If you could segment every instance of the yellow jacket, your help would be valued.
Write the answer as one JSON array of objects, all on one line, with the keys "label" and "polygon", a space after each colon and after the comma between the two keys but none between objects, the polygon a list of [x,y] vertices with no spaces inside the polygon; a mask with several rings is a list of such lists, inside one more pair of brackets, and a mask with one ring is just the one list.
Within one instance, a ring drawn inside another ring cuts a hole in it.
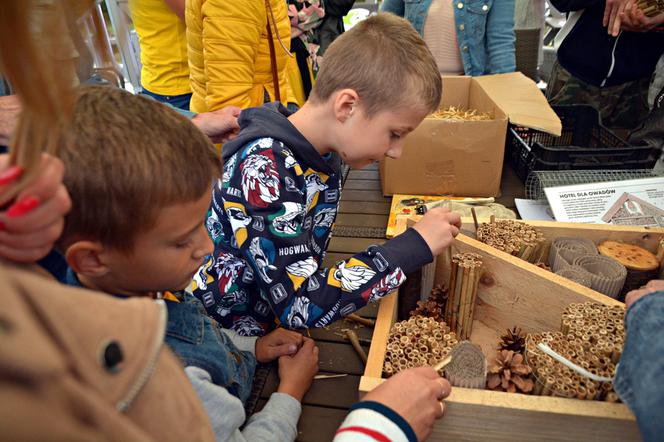
[{"label": "yellow jacket", "polygon": [[287,68],[289,56],[277,37],[277,33],[285,48],[290,48],[290,24],[285,0],[269,0],[274,21],[263,0],[187,0],[185,11],[191,86],[193,94],[189,109],[199,113],[218,109],[230,105],[245,108],[259,106],[264,102],[264,89],[268,92],[271,100],[275,100],[269,47],[266,27],[269,16],[272,30],[281,98],[283,103],[292,102],[301,105],[295,98],[289,86]]},{"label": "yellow jacket", "polygon": [[171,96],[190,93],[189,76],[185,24],[170,8],[163,0],[129,0],[129,6],[140,43],[142,68],[141,73],[141,86],[151,92],[157,94]]}]

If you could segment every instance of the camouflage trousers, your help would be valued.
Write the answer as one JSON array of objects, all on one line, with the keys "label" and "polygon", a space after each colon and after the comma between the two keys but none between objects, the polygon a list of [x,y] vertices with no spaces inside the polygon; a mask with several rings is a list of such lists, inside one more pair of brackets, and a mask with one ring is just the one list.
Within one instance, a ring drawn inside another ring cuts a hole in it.
[{"label": "camouflage trousers", "polygon": [[647,98],[650,78],[644,78],[619,85],[603,88],[591,85],[573,76],[556,62],[553,67],[549,83],[547,87],[547,97],[551,105],[588,104],[599,110],[604,125],[610,128],[619,129],[633,129],[647,116],[648,112]]}]

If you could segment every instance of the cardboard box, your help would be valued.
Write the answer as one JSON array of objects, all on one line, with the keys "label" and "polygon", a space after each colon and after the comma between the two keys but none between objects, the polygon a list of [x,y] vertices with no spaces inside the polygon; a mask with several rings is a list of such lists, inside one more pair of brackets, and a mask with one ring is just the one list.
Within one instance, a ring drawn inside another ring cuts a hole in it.
[{"label": "cardboard box", "polygon": [[[446,402],[446,416],[435,424],[430,441],[482,441],[545,440],[576,441],[588,440],[639,441],[640,435],[634,417],[625,404],[459,388],[455,387]],[[471,252],[481,254],[484,268],[478,291],[470,340],[480,346],[487,357],[493,358],[499,337],[508,327],[519,326],[527,333],[560,329],[561,312],[571,303],[592,301],[609,305],[624,305],[617,301],[473,239],[469,236],[458,235],[453,247],[455,252]],[[586,224],[578,224],[536,221],[527,223],[541,229],[547,239],[562,237],[585,237],[598,244],[605,240],[617,240],[635,244],[655,252],[664,235],[664,229]],[[396,319],[397,302],[396,293],[381,300],[367,363],[359,387],[360,397],[384,382],[382,370],[390,328]],[[444,283],[449,279],[447,260],[438,258],[435,274],[436,283]],[[397,221],[397,234],[406,229],[406,220]],[[473,236],[474,226],[465,226],[465,232]]]},{"label": "cardboard box", "polygon": [[450,121],[427,118],[406,138],[404,150],[400,159],[382,159],[380,166],[382,191],[384,195],[400,194],[476,196],[497,196],[499,192],[508,122],[558,135],[562,132],[561,123],[534,82],[520,73],[512,73],[478,77],[443,77],[443,92],[441,110],[453,106],[488,113],[495,118],[487,121]]}]

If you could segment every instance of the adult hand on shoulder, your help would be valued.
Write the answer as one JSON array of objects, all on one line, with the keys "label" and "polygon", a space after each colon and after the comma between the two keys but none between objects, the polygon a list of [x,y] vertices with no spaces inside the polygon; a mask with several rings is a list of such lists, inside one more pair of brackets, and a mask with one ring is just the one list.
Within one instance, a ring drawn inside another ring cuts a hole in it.
[{"label": "adult hand on shoulder", "polygon": [[300,402],[310,387],[314,376],[318,371],[318,359],[319,349],[315,345],[313,340],[309,338],[303,337],[303,345],[294,356],[283,356],[279,358],[279,371],[280,383],[277,391],[291,396]]},{"label": "adult hand on shoulder", "polygon": [[[5,210],[0,212],[0,256],[13,261],[24,263],[30,263],[35,262],[48,254],[56,241],[61,235],[64,224],[64,217],[71,207],[71,201],[63,183],[64,169],[63,163],[59,159],[47,154],[42,154],[39,170],[34,181],[21,191]],[[21,168],[15,166],[8,167],[9,155],[0,155],[0,193],[19,178],[23,172]]]},{"label": "adult hand on shoulder", "polygon": [[282,356],[290,355],[294,355],[303,344],[303,336],[299,333],[281,328],[279,328],[264,336],[256,340],[255,351],[257,361],[263,363],[272,361]]},{"label": "adult hand on shoulder", "polygon": [[413,227],[422,237],[429,246],[433,255],[437,257],[443,250],[451,245],[454,239],[458,234],[461,227],[461,219],[459,214],[451,212],[449,208],[445,207],[436,207],[426,212],[419,222]]},{"label": "adult hand on shoulder", "polygon": [[603,19],[603,26],[607,28],[607,33],[615,37],[620,33],[622,14],[630,0],[606,0],[605,9]]},{"label": "adult hand on shoulder", "polygon": [[228,106],[223,108],[213,111],[198,114],[191,120],[198,128],[210,138],[213,143],[221,143],[233,139],[236,135],[240,128],[237,120],[241,112],[241,108],[234,106]]},{"label": "adult hand on shoulder", "polygon": [[393,376],[365,396],[362,400],[378,402],[388,407],[397,413],[407,421],[415,433],[419,441],[425,440],[431,433],[435,421],[443,416],[444,408],[443,399],[449,396],[451,389],[449,382],[443,378],[431,367],[420,367],[403,371]]},{"label": "adult hand on shoulder", "polygon": [[633,0],[629,0],[624,10],[620,15],[622,29],[633,32],[647,32],[663,24],[664,24],[664,12],[653,17],[646,16]]},{"label": "adult hand on shoulder", "polygon": [[625,299],[626,309],[628,309],[639,299],[643,297],[659,291],[664,291],[664,280],[651,280],[645,285],[638,289],[633,290],[628,293],[627,294]]}]

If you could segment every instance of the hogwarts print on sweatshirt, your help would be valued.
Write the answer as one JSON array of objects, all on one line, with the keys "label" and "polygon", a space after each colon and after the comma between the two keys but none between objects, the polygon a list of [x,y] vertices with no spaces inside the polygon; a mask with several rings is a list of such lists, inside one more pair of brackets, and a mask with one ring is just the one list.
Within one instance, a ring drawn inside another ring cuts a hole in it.
[{"label": "hogwarts print on sweatshirt", "polygon": [[405,274],[432,260],[431,252],[419,234],[412,229],[381,246],[374,246],[328,269],[321,267],[339,204],[341,191],[340,162],[336,156],[321,157],[287,119],[289,112],[281,106],[272,104],[242,112],[239,123],[242,129],[237,139],[223,146],[224,162],[223,177],[215,186],[207,224],[208,231],[215,244],[214,253],[200,269],[192,284],[192,291],[204,304],[209,314],[224,326],[246,336],[261,335],[280,324],[288,328],[322,327],[388,294],[405,280]]}]

